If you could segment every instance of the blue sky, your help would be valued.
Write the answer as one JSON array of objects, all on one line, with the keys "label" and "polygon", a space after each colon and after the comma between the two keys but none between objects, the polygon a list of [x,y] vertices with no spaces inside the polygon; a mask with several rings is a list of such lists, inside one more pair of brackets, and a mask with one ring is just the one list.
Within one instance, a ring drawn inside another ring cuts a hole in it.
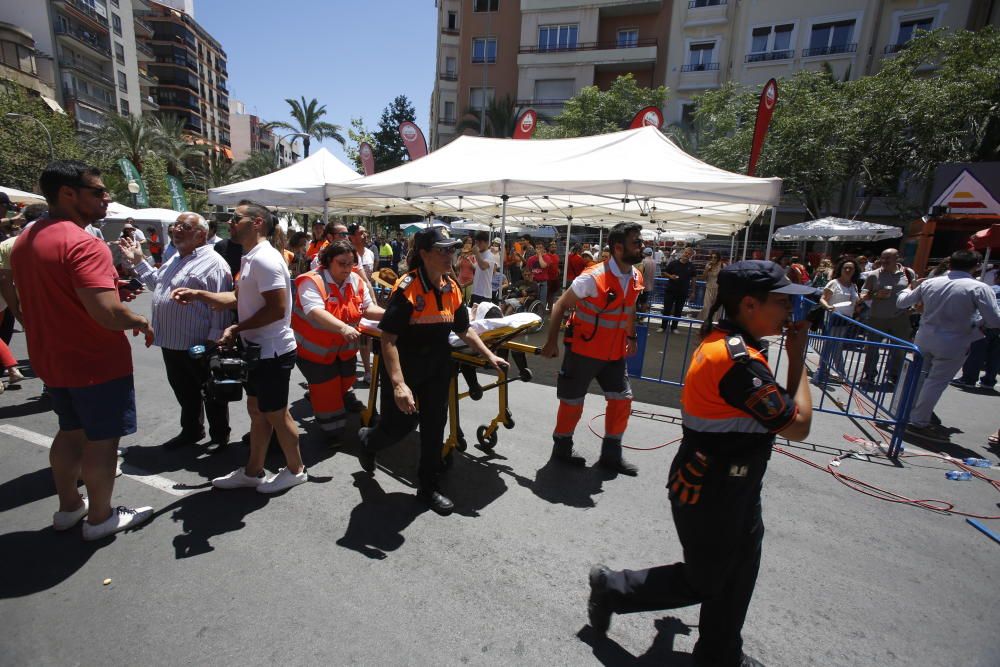
[{"label": "blue sky", "polygon": [[[221,43],[227,54],[230,96],[245,103],[248,111],[265,120],[291,120],[285,98],[314,97],[328,108],[325,120],[342,126],[345,140],[351,117],[361,117],[373,131],[383,110],[399,93],[408,96],[416,111],[417,122],[429,140],[428,114],[435,73],[436,13],[433,0],[284,0],[279,3],[261,0],[195,0],[195,19]],[[337,141],[327,140],[324,145],[341,159],[346,159]]]}]

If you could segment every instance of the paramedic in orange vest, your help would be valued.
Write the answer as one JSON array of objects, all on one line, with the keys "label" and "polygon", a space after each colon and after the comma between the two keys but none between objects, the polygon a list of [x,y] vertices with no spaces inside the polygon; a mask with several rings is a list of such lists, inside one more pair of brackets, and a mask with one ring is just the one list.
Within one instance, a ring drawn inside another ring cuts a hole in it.
[{"label": "paramedic in orange vest", "polygon": [[449,274],[461,240],[448,237],[448,231],[439,226],[417,232],[414,238],[414,246],[407,260],[410,271],[396,283],[380,323],[382,359],[379,380],[382,389],[380,405],[381,418],[377,427],[360,429],[361,448],[358,461],[366,472],[374,474],[376,452],[400,441],[420,423],[420,460],[418,470],[418,497],[439,514],[449,514],[453,509],[453,502],[439,491],[438,480],[441,469],[450,384],[454,367],[448,335],[453,332],[466,344],[496,368],[508,366],[506,362],[492,353],[469,326],[469,312],[463,303],[461,288]]},{"label": "paramedic in orange vest", "polygon": [[[671,609],[700,604],[699,638],[693,650],[694,666],[751,667],[762,664],[743,653],[741,633],[760,565],[763,528],[760,497],[762,481],[776,434],[794,441],[807,438],[811,423],[811,398],[804,363],[809,321],[791,322],[791,296],[815,293],[812,287],[791,283],[780,265],[767,261],[749,260],[725,266],[718,275],[719,294],[702,327],[702,342],[693,354],[682,392],[683,440],[671,467],[668,485],[672,513],[685,561],[643,570],[614,571],[600,564],[591,569],[588,611],[591,626],[601,636],[607,632],[612,614]],[[762,351],[762,337],[780,335],[784,329],[788,363],[786,388],[778,384]],[[726,317],[714,327],[711,321],[721,306]]]},{"label": "paramedic in orange vest", "polygon": [[631,410],[632,393],[626,371],[625,358],[636,352],[635,319],[636,301],[643,288],[641,273],[633,266],[642,260],[641,226],[636,223],[618,223],[607,236],[612,257],[587,269],[575,279],[553,307],[543,357],[558,357],[558,335],[564,314],[571,308],[577,308],[570,318],[565,337],[566,351],[557,382],[559,405],[553,439],[552,458],[575,465],[585,465],[585,459],[573,450],[573,434],[582,414],[584,402],[591,381],[596,379],[606,398],[605,431],[598,465],[614,472],[635,476],[638,468],[622,459],[622,440]]},{"label": "paramedic in orange vest", "polygon": [[316,420],[324,432],[331,447],[339,446],[348,410],[358,411],[362,406],[351,391],[355,376],[355,368],[360,336],[357,326],[363,316],[374,321],[381,318],[383,309],[376,305],[364,281],[352,270],[356,257],[353,247],[344,239],[326,246],[318,254],[320,269],[302,274],[295,280],[296,292],[291,321],[297,344],[296,364],[308,382],[310,398]]}]

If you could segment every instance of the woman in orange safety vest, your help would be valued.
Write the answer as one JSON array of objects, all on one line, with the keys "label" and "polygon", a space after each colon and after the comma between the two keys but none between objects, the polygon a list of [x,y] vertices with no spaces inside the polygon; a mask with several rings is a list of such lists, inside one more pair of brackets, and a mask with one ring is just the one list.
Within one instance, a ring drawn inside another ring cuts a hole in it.
[{"label": "woman in orange safety vest", "polygon": [[337,447],[345,424],[347,410],[357,411],[362,406],[351,391],[355,376],[356,360],[360,337],[357,327],[362,317],[374,320],[381,319],[384,310],[375,304],[364,280],[353,269],[357,255],[349,242],[341,240],[328,245],[319,253],[320,269],[302,274],[295,280],[296,290],[291,322],[297,342],[297,365],[309,383],[310,400],[318,423],[326,434],[331,447]]}]

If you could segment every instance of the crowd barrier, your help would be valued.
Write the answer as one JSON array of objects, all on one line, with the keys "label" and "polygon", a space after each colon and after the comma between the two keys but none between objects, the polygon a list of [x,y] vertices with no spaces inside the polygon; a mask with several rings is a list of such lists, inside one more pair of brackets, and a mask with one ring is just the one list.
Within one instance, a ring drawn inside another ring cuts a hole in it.
[{"label": "crowd barrier", "polygon": [[[687,310],[700,311],[703,305],[706,285],[705,281],[694,281],[693,289],[688,298],[686,305]],[[669,283],[669,279],[657,277],[655,280],[651,303],[662,308],[666,288]]]},{"label": "crowd barrier", "polygon": [[[918,390],[922,358],[916,346],[907,341],[892,337],[855,320],[833,313],[828,313],[820,333],[810,333],[806,364],[812,372],[811,383],[820,390],[814,392],[813,410],[872,422],[890,434],[888,453],[893,459],[901,452],[902,435]],[[628,375],[635,380],[682,387],[691,358],[700,341],[701,321],[686,317],[677,318],[652,312],[639,314],[639,323],[636,329],[638,353],[627,360]],[[783,383],[784,336],[767,340],[766,354],[776,377]],[[663,325],[672,330],[676,326],[676,333],[654,334],[654,330]]]}]

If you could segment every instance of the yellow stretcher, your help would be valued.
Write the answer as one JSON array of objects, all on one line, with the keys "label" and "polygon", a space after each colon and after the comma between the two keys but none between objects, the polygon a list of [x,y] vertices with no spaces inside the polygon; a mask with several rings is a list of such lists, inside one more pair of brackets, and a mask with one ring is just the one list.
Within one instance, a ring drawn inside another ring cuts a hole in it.
[{"label": "yellow stretcher", "polygon": [[[466,451],[467,443],[460,425],[459,401],[465,398],[480,399],[485,391],[497,389],[498,402],[496,415],[490,422],[479,426],[475,432],[479,448],[490,453],[497,444],[499,426],[512,429],[515,424],[508,403],[508,385],[518,380],[528,382],[534,377],[526,362],[526,355],[540,354],[541,347],[515,342],[515,338],[539,329],[542,324],[541,318],[531,313],[518,313],[509,317],[492,320],[474,320],[471,325],[489,349],[502,356],[513,353],[517,374],[511,375],[512,368],[499,371],[496,381],[480,386],[475,378],[476,369],[491,367],[487,360],[473,352],[452,333],[452,359],[456,362],[450,385],[448,411],[450,431],[442,450],[442,457],[446,465],[451,465],[453,450]],[[367,407],[360,414],[362,426],[372,425],[377,417],[378,396],[380,381],[380,349],[377,343],[373,351],[372,374],[373,381],[369,390]],[[376,322],[362,320],[360,327],[362,334],[378,341],[381,333]],[[469,391],[459,392],[458,376],[461,371],[470,386]]]}]

